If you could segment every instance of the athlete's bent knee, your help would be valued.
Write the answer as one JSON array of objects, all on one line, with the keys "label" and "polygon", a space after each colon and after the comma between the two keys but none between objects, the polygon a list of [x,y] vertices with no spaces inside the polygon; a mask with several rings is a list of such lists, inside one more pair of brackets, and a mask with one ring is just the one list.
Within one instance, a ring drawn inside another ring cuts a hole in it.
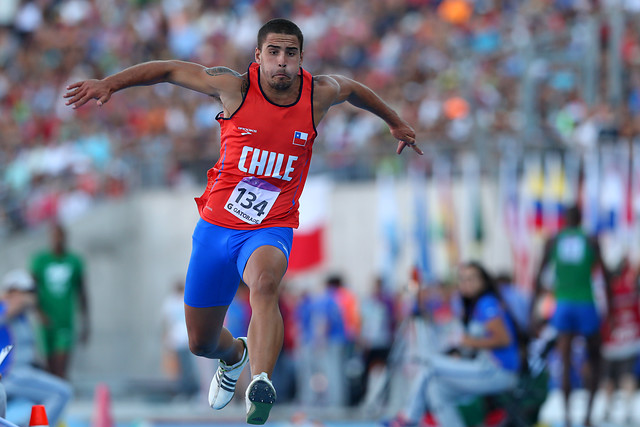
[{"label": "athlete's bent knee", "polygon": [[258,297],[261,299],[278,299],[278,287],[280,282],[280,278],[278,278],[273,274],[269,272],[264,272],[259,275],[257,279],[251,288],[250,297]]},{"label": "athlete's bent knee", "polygon": [[197,356],[210,357],[214,357],[218,346],[218,340],[204,339],[197,337],[189,337],[189,348],[192,353]]}]

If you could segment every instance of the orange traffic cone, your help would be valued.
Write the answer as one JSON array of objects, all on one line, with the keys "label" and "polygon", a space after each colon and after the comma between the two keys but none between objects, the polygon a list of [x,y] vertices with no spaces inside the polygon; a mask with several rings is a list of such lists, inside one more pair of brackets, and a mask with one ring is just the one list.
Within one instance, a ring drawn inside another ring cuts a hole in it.
[{"label": "orange traffic cone", "polygon": [[92,426],[93,427],[113,427],[113,420],[111,414],[110,392],[108,386],[103,383],[96,385],[95,401],[94,399],[95,409]]},{"label": "orange traffic cone", "polygon": [[29,427],[47,427],[49,425],[44,405],[33,405],[30,419],[29,423]]}]

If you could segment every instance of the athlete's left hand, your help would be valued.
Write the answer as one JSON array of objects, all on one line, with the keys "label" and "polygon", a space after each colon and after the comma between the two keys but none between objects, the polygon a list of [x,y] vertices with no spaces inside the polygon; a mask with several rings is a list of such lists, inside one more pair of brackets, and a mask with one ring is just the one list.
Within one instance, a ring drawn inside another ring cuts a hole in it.
[{"label": "athlete's left hand", "polygon": [[416,145],[415,136],[415,131],[407,124],[403,124],[396,127],[389,128],[391,133],[398,141],[397,151],[396,149],[397,154],[401,154],[405,147],[409,146],[417,153],[420,155],[423,155],[423,151]]}]

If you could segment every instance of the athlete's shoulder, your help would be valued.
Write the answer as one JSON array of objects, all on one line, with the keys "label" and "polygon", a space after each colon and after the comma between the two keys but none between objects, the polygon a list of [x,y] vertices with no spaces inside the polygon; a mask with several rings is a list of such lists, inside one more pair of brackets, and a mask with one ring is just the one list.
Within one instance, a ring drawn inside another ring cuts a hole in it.
[{"label": "athlete's shoulder", "polygon": [[315,91],[327,91],[331,92],[338,93],[340,89],[340,86],[336,79],[331,76],[327,75],[315,75],[313,77],[314,87]]},{"label": "athlete's shoulder", "polygon": [[72,252],[68,252],[66,256],[67,260],[71,263],[77,266],[82,266],[84,262],[84,259],[82,255],[78,253]]},{"label": "athlete's shoulder", "polygon": [[245,93],[249,83],[249,77],[247,72],[242,74],[235,70],[224,66],[213,66],[205,69],[206,74],[219,81],[216,85],[218,87],[223,91],[234,91],[239,90],[244,94]]},{"label": "athlete's shoulder", "polygon": [[340,92],[340,85],[332,76],[326,75],[317,75],[313,77],[314,91],[314,103],[318,103],[322,110],[326,110],[332,105],[339,96]]},{"label": "athlete's shoulder", "polygon": [[31,256],[32,262],[41,262],[49,259],[52,257],[52,253],[48,250],[47,249],[43,249],[37,251]]}]

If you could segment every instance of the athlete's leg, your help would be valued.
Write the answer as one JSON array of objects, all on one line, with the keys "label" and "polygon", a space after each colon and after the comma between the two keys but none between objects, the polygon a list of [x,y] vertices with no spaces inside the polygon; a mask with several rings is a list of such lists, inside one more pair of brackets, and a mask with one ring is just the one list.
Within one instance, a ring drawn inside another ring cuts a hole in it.
[{"label": "athlete's leg", "polygon": [[257,248],[250,256],[245,267],[243,279],[250,289],[250,302],[252,313],[248,331],[249,356],[252,375],[264,372],[270,377],[282,347],[284,326],[278,303],[278,288],[287,268],[287,259],[282,250],[274,246],[266,245]]},{"label": "athlete's leg", "polygon": [[243,232],[216,226],[200,219],[194,231],[192,249],[185,285],[184,301],[185,305],[185,314],[190,350],[196,355],[219,360],[218,367],[209,387],[208,400],[211,407],[217,410],[224,408],[233,398],[237,381],[248,361],[245,337],[235,339],[223,324],[228,307],[235,295],[241,279],[236,263],[238,250],[243,246],[232,243],[235,241],[242,241]]},{"label": "athlete's leg", "polygon": [[591,416],[594,398],[598,388],[598,381],[600,377],[601,365],[601,340],[600,333],[596,332],[586,338],[587,349],[587,360],[586,360],[588,368],[586,378],[586,386],[589,394],[585,417],[585,426],[591,426]]},{"label": "athlete's leg", "polygon": [[73,328],[69,326],[59,326],[49,330],[50,336],[51,352],[49,355],[48,360],[50,372],[60,378],[66,379],[67,378],[70,355],[74,345],[74,335]]},{"label": "athlete's leg", "polygon": [[573,334],[571,333],[564,332],[558,334],[557,343],[557,347],[562,363],[562,387],[565,406],[565,423],[567,427],[571,426],[570,419],[570,411],[571,381],[570,375],[571,373],[571,354],[573,338]]},{"label": "athlete's leg", "polygon": [[69,352],[63,351],[57,351],[49,356],[48,361],[48,367],[49,372],[58,377],[63,379],[67,379],[67,373],[69,361]]},{"label": "athlete's leg", "polygon": [[185,303],[185,317],[189,339],[189,346],[191,351],[196,355],[212,359],[220,359],[229,365],[235,364],[242,358],[244,350],[244,344],[239,340],[235,339],[227,329],[223,327],[224,320],[228,306],[202,307],[191,307]]},{"label": "athlete's leg", "polygon": [[575,333],[580,328],[580,324],[576,321],[575,308],[572,304],[562,301],[557,301],[556,309],[551,319],[551,324],[558,332],[556,347],[562,364],[561,385],[565,406],[565,423],[566,427],[571,425],[570,397],[572,389],[571,384],[572,346]]},{"label": "athlete's leg", "polygon": [[270,411],[276,399],[276,392],[270,380],[275,365],[279,354],[282,348],[284,327],[278,304],[278,288],[287,267],[288,261],[283,251],[277,247],[266,244],[257,247],[251,254],[246,262],[243,274],[243,279],[250,289],[250,302],[252,313],[248,331],[249,357],[253,378],[246,391],[245,396],[247,408],[247,423],[260,425],[266,423]]},{"label": "athlete's leg", "polygon": [[228,240],[234,231],[213,225],[201,219],[197,224],[193,234],[192,250],[186,277],[184,298],[185,306],[185,314],[190,350],[196,355],[214,359],[221,359],[230,366],[241,359],[245,345],[239,340],[235,340],[227,329],[223,328],[224,319],[229,305],[235,295],[240,278],[233,260],[233,255],[229,250]]}]

